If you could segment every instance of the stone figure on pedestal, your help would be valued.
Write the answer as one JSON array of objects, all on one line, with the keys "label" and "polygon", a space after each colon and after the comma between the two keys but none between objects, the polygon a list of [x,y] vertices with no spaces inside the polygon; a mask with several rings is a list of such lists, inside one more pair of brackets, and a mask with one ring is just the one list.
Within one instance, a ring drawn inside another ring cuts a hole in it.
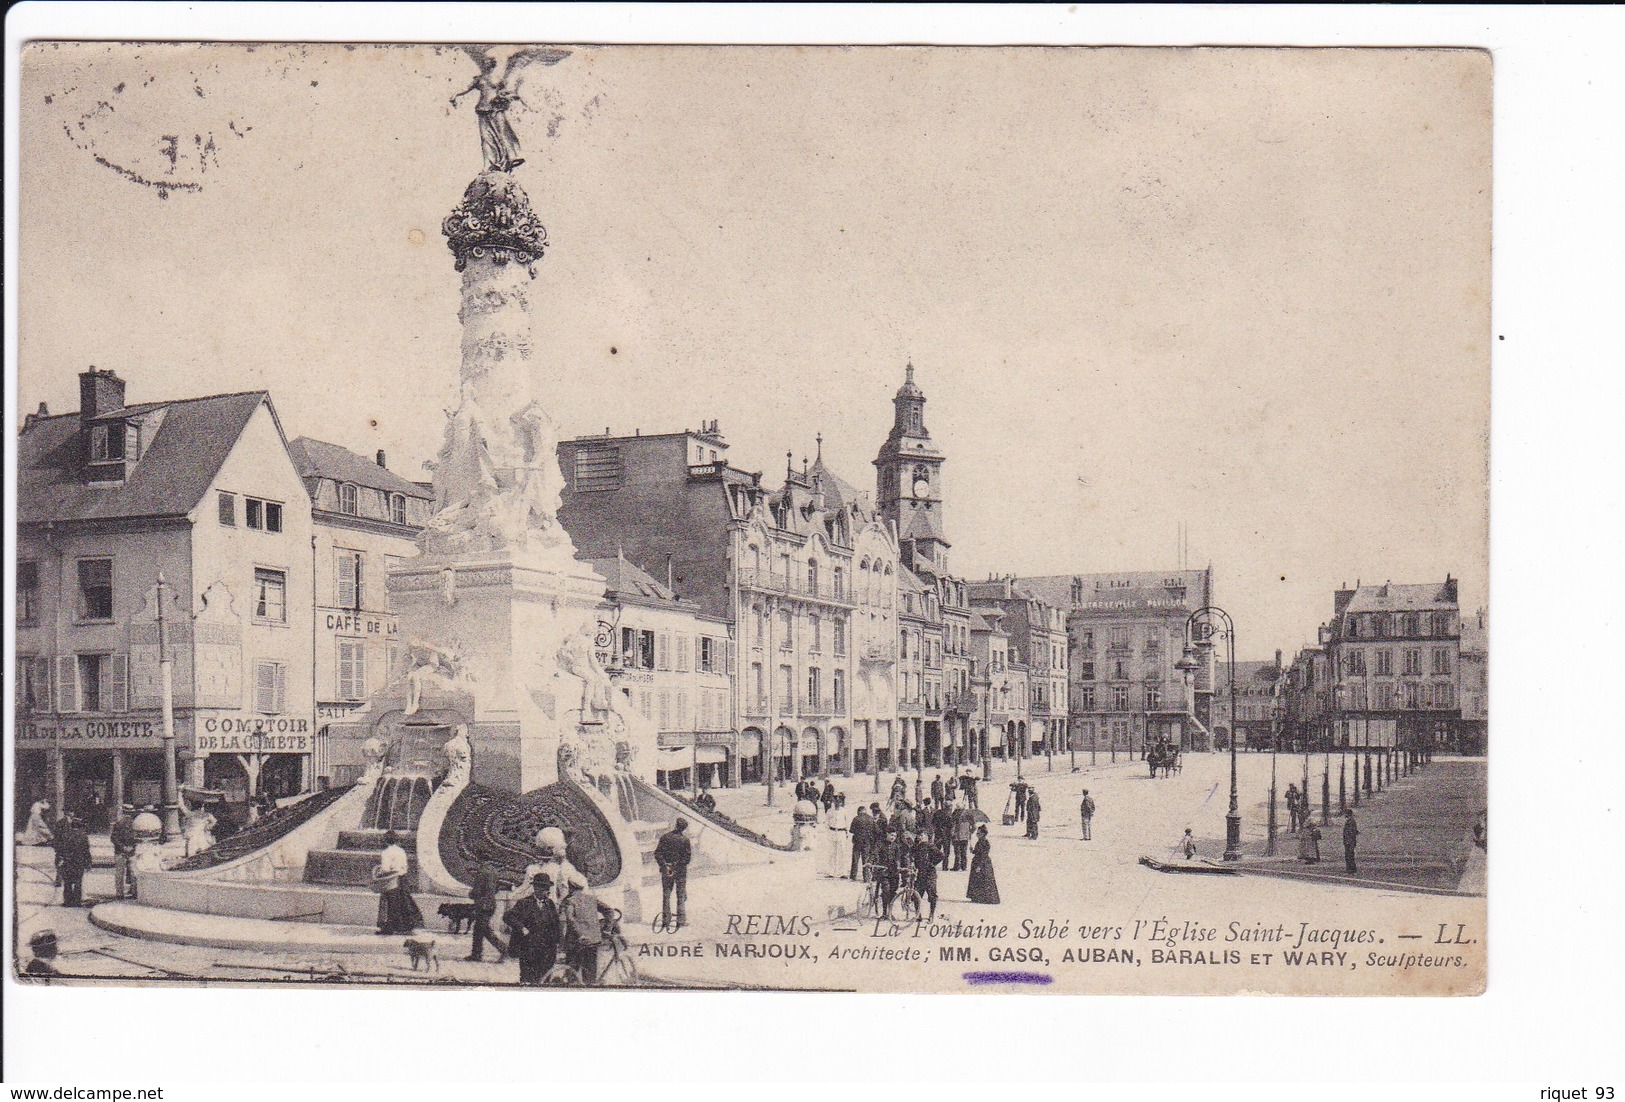
[{"label": "stone figure on pedestal", "polygon": [[567,55],[567,51],[544,48],[521,49],[510,55],[500,77],[496,77],[497,59],[484,46],[464,46],[465,51],[477,60],[481,72],[468,87],[451,98],[453,106],[463,95],[478,93],[475,110],[478,116],[482,153],[486,167],[493,171],[507,172],[524,163],[516,134],[507,117],[507,112],[514,102],[527,106],[517,93],[517,80],[510,82],[522,68],[532,62],[551,65]]}]

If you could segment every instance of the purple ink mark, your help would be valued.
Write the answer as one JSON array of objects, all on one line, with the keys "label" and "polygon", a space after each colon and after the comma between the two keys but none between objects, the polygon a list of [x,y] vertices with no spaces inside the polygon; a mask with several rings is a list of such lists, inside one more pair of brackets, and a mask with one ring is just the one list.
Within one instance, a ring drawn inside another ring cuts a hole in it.
[{"label": "purple ink mark", "polygon": [[963,973],[963,979],[969,984],[975,986],[998,984],[1019,984],[1048,985],[1053,983],[1053,977],[1046,973],[1025,972],[977,971]]}]

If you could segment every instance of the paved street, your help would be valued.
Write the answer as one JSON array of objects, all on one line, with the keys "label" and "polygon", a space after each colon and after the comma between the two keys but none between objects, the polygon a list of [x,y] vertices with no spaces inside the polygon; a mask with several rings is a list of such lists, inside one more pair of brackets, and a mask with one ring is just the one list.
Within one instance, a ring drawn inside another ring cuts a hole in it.
[{"label": "paved street", "polygon": [[[1483,761],[1440,761],[1367,803],[1359,811],[1366,844],[1359,885],[1343,879],[1334,818],[1322,848],[1328,860],[1312,872],[1326,880],[1302,880],[1303,865],[1263,860],[1269,755],[1239,757],[1246,875],[1159,874],[1138,864],[1140,856],[1177,862],[1179,839],[1188,825],[1198,840],[1199,856],[1215,859],[1222,855],[1229,761],[1223,754],[1191,754],[1176,777],[1152,780],[1141,761],[1081,763],[1076,774],[1061,755],[1050,772],[1041,757],[1023,766],[1046,806],[1036,842],[998,821],[1013,768],[998,764],[992,782],[981,787],[1002,901],[992,908],[965,903],[966,873],[941,873],[939,919],[1017,925],[1024,919],[1119,926],[1161,918],[1337,926],[1358,898],[1360,924],[1431,936],[1438,923],[1482,923],[1482,900],[1457,896],[1418,897],[1415,885],[1441,886],[1440,869],[1457,868],[1482,788]],[[692,881],[689,928],[677,935],[653,935],[646,925],[628,931],[643,973],[668,982],[714,985],[723,977],[740,984],[784,983],[785,960],[717,960],[715,946],[741,914],[807,915],[817,945],[861,946],[876,940],[868,924],[851,917],[860,889],[848,880],[818,877],[808,855],[788,855],[779,861]],[[28,849],[19,867],[22,935],[48,924],[62,937],[64,971],[86,976],[237,980],[265,978],[299,981],[343,971],[358,980],[378,983],[418,981],[394,939],[381,939],[379,954],[302,952],[285,954],[179,946],[122,937],[89,925],[88,912],[52,906],[48,850]],[[815,975],[833,987],[940,985],[938,973],[909,973],[905,964],[829,961]],[[718,794],[720,809],[774,838],[788,839],[790,802],[781,788],[769,810],[761,785]],[[466,940],[441,934],[442,982],[513,983],[514,965],[464,963]],[[1132,982],[1141,990],[1200,990],[1199,976],[1179,970],[1147,976],[1143,967]],[[1089,787],[1098,805],[1092,842],[1082,842],[1076,809],[1081,788]],[[1112,971],[1094,966],[1069,981],[1086,989],[1111,989]],[[111,871],[98,867],[86,881],[92,901],[111,896]],[[842,781],[850,806],[873,799],[871,780]],[[1279,760],[1281,790],[1301,774],[1302,758]],[[1336,980],[1356,993],[1364,973],[1352,971]],[[1324,978],[1307,977],[1303,990],[1333,990]],[[1283,809],[1281,850],[1292,852]],[[656,956],[682,945],[687,957]],[[1281,977],[1282,990],[1298,982],[1290,972]]]}]

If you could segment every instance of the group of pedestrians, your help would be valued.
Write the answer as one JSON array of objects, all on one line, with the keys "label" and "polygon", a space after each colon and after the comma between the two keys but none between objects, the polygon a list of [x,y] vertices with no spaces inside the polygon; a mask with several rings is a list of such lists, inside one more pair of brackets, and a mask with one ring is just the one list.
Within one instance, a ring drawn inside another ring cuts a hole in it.
[{"label": "group of pedestrians", "polygon": [[557,880],[549,872],[537,869],[522,888],[523,893],[506,908],[502,922],[510,937],[505,951],[518,961],[520,984],[537,987],[561,960],[574,970],[586,986],[599,983],[599,958],[607,929],[617,914],[576,878]]},{"label": "group of pedestrians", "polygon": [[931,795],[914,804],[906,798],[906,788],[894,785],[888,811],[877,802],[858,807],[849,824],[831,828],[849,833],[851,849],[846,876],[855,881],[878,880],[883,910],[887,910],[903,884],[911,884],[928,906],[925,917],[934,917],[939,899],[939,872],[968,872],[967,899],[974,903],[994,904],[1000,902],[986,826],[977,820],[986,818],[974,806],[974,781],[968,791],[960,778],[944,779],[940,775],[932,781]]}]

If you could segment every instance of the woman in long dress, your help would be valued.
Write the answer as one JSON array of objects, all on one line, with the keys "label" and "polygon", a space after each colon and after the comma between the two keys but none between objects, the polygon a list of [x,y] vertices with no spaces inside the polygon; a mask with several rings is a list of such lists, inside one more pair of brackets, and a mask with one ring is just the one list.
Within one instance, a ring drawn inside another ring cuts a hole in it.
[{"label": "woman in long dress", "polygon": [[1000,904],[1000,897],[990,856],[991,845],[988,838],[986,824],[978,826],[976,840],[972,853],[967,890],[968,902],[980,904]]},{"label": "woman in long dress", "polygon": [[846,875],[850,865],[849,831],[845,813],[832,807],[826,814],[821,836],[822,848],[821,875],[825,877],[838,878]]},{"label": "woman in long dress", "polygon": [[19,845],[49,845],[54,835],[49,824],[50,801],[41,798],[32,804],[25,830],[18,838]]},{"label": "woman in long dress", "polygon": [[184,828],[184,837],[188,855],[195,854],[212,847],[215,843],[214,831],[218,823],[214,815],[202,808],[188,813]]},{"label": "woman in long dress", "polygon": [[1299,860],[1304,863],[1317,863],[1320,859],[1319,842],[1321,833],[1317,826],[1307,818],[1300,836],[1299,847]]},{"label": "woman in long dress", "polygon": [[395,833],[391,830],[385,837],[386,845],[373,874],[373,881],[380,894],[377,933],[382,934],[409,934],[425,925],[422,913],[409,891],[406,883],[410,869],[408,856]]}]

